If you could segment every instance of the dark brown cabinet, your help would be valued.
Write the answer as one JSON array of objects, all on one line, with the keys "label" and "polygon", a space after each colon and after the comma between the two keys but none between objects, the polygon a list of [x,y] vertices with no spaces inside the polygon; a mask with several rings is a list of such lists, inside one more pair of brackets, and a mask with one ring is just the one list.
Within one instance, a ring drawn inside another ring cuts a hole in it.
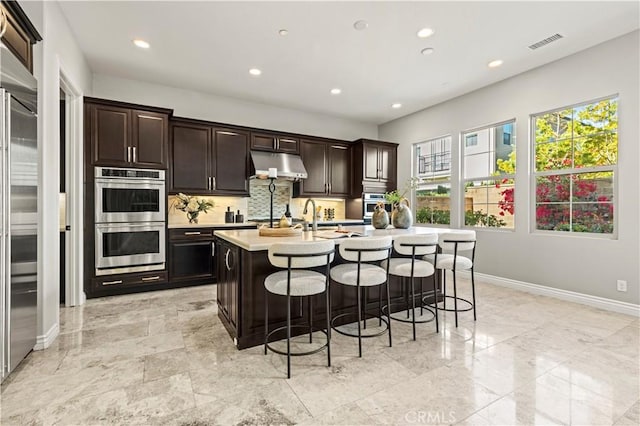
[{"label": "dark brown cabinet", "polygon": [[296,183],[294,187],[294,197],[305,196],[311,197],[318,196],[348,197],[350,193],[350,181],[351,155],[348,144],[333,143],[329,141],[304,139],[300,143],[300,154],[308,174],[308,178]]},{"label": "dark brown cabinet", "polygon": [[142,109],[137,106],[115,102],[89,98],[84,98],[87,108],[92,165],[97,166],[134,167],[167,169],[168,126],[169,110],[161,110],[157,111]]},{"label": "dark brown cabinet", "polygon": [[218,279],[217,284],[217,299],[219,314],[222,314],[233,329],[235,336],[237,329],[238,307],[238,289],[241,277],[240,272],[240,249],[236,246],[223,240],[218,239],[216,243],[218,247],[217,252],[217,269],[218,267],[217,275]]},{"label": "dark brown cabinet", "polygon": [[99,276],[91,279],[91,286],[89,296],[94,297],[116,294],[130,293],[133,288],[137,289],[138,291],[142,288],[156,286],[160,287],[168,282],[168,275],[166,270],[160,270],[141,273],[134,273],[115,275]]},{"label": "dark brown cabinet", "polygon": [[170,192],[185,192],[206,193],[210,191],[212,171],[211,166],[211,132],[209,127],[193,124],[173,121],[171,125],[171,145]]},{"label": "dark brown cabinet", "polygon": [[31,72],[33,72],[33,45],[37,42],[43,40],[20,6],[17,1],[5,1],[3,0],[0,5],[1,12],[6,19],[0,19],[0,31],[2,34],[1,40],[4,46],[15,55],[18,60]]},{"label": "dark brown cabinet", "polygon": [[213,127],[201,122],[197,123],[189,120],[178,119],[172,120],[171,129],[171,160],[169,193],[186,192],[192,194],[249,196],[248,180],[250,169],[249,144],[249,132],[232,128]]},{"label": "dark brown cabinet", "polygon": [[257,150],[275,152],[280,152],[296,154],[299,153],[299,140],[298,138],[275,134],[263,133],[257,133],[251,132],[251,144],[250,146],[251,150]]},{"label": "dark brown cabinet", "polygon": [[356,141],[353,147],[353,168],[354,172],[352,196],[357,198],[361,196],[363,192],[384,192],[396,189],[397,179],[397,144],[385,142],[361,139]]},{"label": "dark brown cabinet", "polygon": [[169,229],[169,278],[172,283],[179,282],[189,282],[189,284],[206,283],[212,283],[215,279],[215,248],[212,228],[180,228],[180,229]]}]

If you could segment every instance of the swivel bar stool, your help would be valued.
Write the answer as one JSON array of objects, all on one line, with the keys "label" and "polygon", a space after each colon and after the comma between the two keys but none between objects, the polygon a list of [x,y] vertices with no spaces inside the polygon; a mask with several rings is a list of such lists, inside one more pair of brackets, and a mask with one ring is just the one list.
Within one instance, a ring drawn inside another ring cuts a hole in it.
[{"label": "swivel bar stool", "polygon": [[[374,237],[354,238],[342,240],[339,244],[339,252],[342,258],[349,263],[341,264],[331,268],[330,274],[333,281],[342,285],[355,287],[357,292],[357,323],[358,333],[354,334],[340,329],[335,326],[336,321],[347,316],[353,316],[353,313],[343,313],[332,318],[331,323],[333,330],[344,335],[358,338],[359,357],[362,357],[362,338],[376,337],[388,332],[389,338],[389,346],[392,346],[390,319],[387,311],[387,318],[383,318],[379,295],[379,310],[378,315],[367,314],[362,305],[362,288],[366,291],[369,287],[380,286],[386,283],[387,299],[387,304],[390,305],[390,298],[388,282],[388,265],[386,269],[370,262],[378,262],[389,259],[392,247],[392,239],[389,235],[385,237]],[[364,319],[365,329],[367,316],[379,319],[380,323],[384,322],[386,327],[378,333],[362,335],[362,328],[361,323]],[[367,300],[365,292],[365,305]]]},{"label": "swivel bar stool", "polygon": [[[437,294],[436,288],[435,271],[434,266],[429,262],[415,257],[418,256],[423,256],[436,253],[438,244],[438,235],[434,233],[433,234],[413,235],[405,235],[397,236],[393,243],[395,252],[401,255],[412,257],[391,258],[389,261],[386,260],[381,263],[381,267],[386,269],[388,264],[389,274],[403,278],[410,278],[411,321],[400,318],[397,316],[391,316],[391,319],[403,322],[408,322],[412,323],[413,333],[413,340],[416,340],[416,323],[423,323],[430,322],[435,320],[436,328],[436,332],[439,332],[438,317],[437,311],[438,307],[436,303],[433,310],[424,306],[423,300],[424,294],[422,279],[420,283],[420,317],[424,314],[425,309],[429,311],[434,316],[427,319],[416,320],[415,291],[415,278],[433,277],[433,288],[434,298]],[[386,305],[387,312],[389,312],[391,307]]]},{"label": "swivel bar stool", "polygon": [[[275,272],[266,277],[264,282],[265,290],[265,332],[264,351],[266,356],[268,350],[287,356],[287,377],[291,378],[291,356],[309,355],[318,352],[326,347],[328,366],[331,366],[330,343],[330,298],[328,277],[331,263],[334,257],[335,247],[334,241],[328,240],[319,242],[287,243],[273,244],[268,251],[268,258],[272,265],[286,270]],[[310,344],[312,342],[313,324],[312,320],[313,314],[312,296],[322,293],[326,293],[326,330],[317,329],[326,335],[326,344],[312,351],[291,353],[291,329],[295,327],[308,328]],[[287,314],[286,325],[269,331],[268,294],[286,296]],[[291,297],[302,297],[309,296],[308,325],[291,325]],[[270,346],[268,342],[271,335],[286,328],[287,338],[287,351],[283,352]],[[326,268],[324,273],[300,269],[307,268],[322,267]]]},{"label": "swivel bar stool", "polygon": [[[433,257],[428,255],[423,259],[432,262],[433,262],[436,269],[442,271],[443,310],[455,313],[455,326],[458,327],[458,312],[464,312],[473,310],[474,322],[476,319],[476,309],[474,271],[473,273],[476,244],[476,231],[458,231],[440,234],[438,244],[442,252]],[[472,301],[457,296],[457,291],[456,272],[461,270],[470,270],[471,275],[472,297]],[[453,286],[454,296],[446,296],[446,271],[451,269],[453,277]],[[446,304],[447,298],[452,298],[454,302],[454,309],[447,309]],[[466,307],[458,309],[458,302],[464,302]],[[463,256],[459,254],[461,252],[470,252],[470,257]],[[433,304],[428,306],[437,306],[437,300]]]}]

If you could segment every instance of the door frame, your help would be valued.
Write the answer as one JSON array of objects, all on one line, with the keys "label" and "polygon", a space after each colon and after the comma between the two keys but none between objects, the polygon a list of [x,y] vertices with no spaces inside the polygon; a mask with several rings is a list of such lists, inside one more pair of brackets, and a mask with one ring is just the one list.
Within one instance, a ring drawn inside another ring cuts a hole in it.
[{"label": "door frame", "polygon": [[83,212],[84,206],[83,183],[84,158],[83,141],[83,93],[65,71],[64,65],[59,61],[59,86],[65,93],[65,140],[58,143],[65,143],[65,154],[66,208],[66,215],[65,222],[71,229],[66,231],[65,250],[65,306],[75,306],[85,304],[86,298],[83,287],[84,278],[83,269],[83,229],[84,225]]}]

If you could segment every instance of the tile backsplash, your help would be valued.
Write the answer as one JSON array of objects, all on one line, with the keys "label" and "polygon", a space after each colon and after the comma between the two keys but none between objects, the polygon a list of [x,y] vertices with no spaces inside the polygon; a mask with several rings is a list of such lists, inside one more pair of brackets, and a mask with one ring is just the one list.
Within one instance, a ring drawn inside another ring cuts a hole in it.
[{"label": "tile backsplash", "polygon": [[[199,218],[199,223],[204,225],[224,223],[225,212],[229,206],[235,215],[238,209],[244,216],[245,222],[252,219],[268,218],[270,213],[270,203],[269,180],[251,179],[250,184],[250,197],[206,196],[198,196],[199,199],[205,199],[214,203],[214,208],[210,209],[208,213],[200,213]],[[304,218],[311,221],[312,217],[311,211],[306,215],[302,214],[307,198],[291,198],[293,191],[293,183],[289,181],[277,180],[275,184],[273,215],[276,221],[285,213],[286,204],[290,204],[291,215],[295,218]],[[316,207],[320,207],[323,214],[324,209],[333,208],[335,213],[334,219],[345,219],[345,201],[338,199],[315,198]],[[168,200],[168,223],[172,225],[188,224],[188,219],[185,212],[175,209],[175,196],[169,195]]]}]

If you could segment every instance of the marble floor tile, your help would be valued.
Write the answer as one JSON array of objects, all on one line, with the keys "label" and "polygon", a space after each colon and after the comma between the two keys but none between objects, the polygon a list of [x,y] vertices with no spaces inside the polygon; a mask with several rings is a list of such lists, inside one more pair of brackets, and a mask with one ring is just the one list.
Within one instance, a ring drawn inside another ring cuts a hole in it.
[{"label": "marble floor tile", "polygon": [[[4,425],[177,425],[181,426],[295,424],[313,425],[440,424],[479,425],[551,424],[638,425],[640,421],[640,319],[476,281],[477,321],[470,312],[461,313],[456,328],[453,313],[439,311],[440,332],[436,334],[434,322],[417,325],[417,341],[412,340],[412,325],[392,320],[393,347],[389,347],[387,334],[363,340],[363,357],[359,359],[357,339],[332,332],[330,368],[327,364],[327,351],[292,359],[292,379],[286,379],[286,357],[270,352],[265,357],[262,346],[238,351],[217,315],[216,289],[213,285],[93,299],[81,307],[60,308],[60,335],[48,349],[31,353],[0,387],[0,423]],[[306,350],[323,346],[326,337],[317,331],[310,345],[305,335],[292,339],[292,350]],[[471,298],[470,280],[462,274],[457,284],[460,297]],[[375,320],[369,320],[369,331],[375,330]],[[272,345],[284,350],[285,340]],[[448,295],[453,293],[449,274]]]}]

